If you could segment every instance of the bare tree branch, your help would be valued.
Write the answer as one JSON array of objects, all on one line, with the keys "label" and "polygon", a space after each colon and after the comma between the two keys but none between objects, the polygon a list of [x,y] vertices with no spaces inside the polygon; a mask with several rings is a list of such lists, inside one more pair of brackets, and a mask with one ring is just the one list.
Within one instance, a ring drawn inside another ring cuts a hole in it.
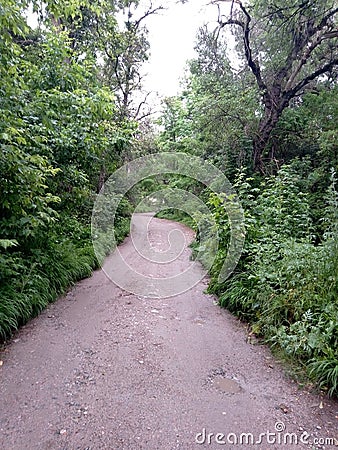
[{"label": "bare tree branch", "polygon": [[145,97],[142,102],[140,102],[138,106],[134,115],[135,120],[137,118],[138,118],[140,112],[143,105],[146,105],[148,97],[150,96],[151,92],[147,92],[149,93],[146,93]]},{"label": "bare tree branch", "polygon": [[232,0],[230,11],[230,18],[234,17],[233,16],[233,12],[235,0]]},{"label": "bare tree branch", "polygon": [[138,121],[141,121],[146,118],[152,115],[156,114],[156,111],[147,111],[149,112],[145,113],[142,115],[138,117],[137,118]]},{"label": "bare tree branch", "polygon": [[[245,53],[245,56],[248,64],[257,81],[258,86],[261,91],[267,92],[267,87],[262,77],[261,73],[261,69],[258,60],[254,60],[251,47],[250,24],[252,19],[250,15],[242,3],[242,2],[237,0],[236,2],[239,6],[245,16],[245,22],[238,19],[234,19],[230,18],[227,22],[222,22],[218,25],[222,28],[227,25],[233,24],[241,27],[243,31],[243,37]],[[232,5],[233,5],[235,0],[233,0]]]},{"label": "bare tree branch", "polygon": [[291,89],[293,83],[303,67],[308,62],[310,57],[312,53],[323,41],[334,37],[338,37],[338,31],[327,33],[317,36],[315,40],[309,45],[307,46],[296,67],[290,76],[287,82],[285,87],[285,91]]},{"label": "bare tree branch", "polygon": [[135,29],[137,30],[144,19],[145,19],[151,15],[153,15],[157,13],[157,12],[166,9],[162,6],[161,6],[154,8],[153,9],[152,2],[149,8],[144,14],[144,15],[134,22]]},{"label": "bare tree branch", "polygon": [[310,74],[299,82],[295,87],[284,93],[283,97],[288,101],[295,97],[297,93],[305,87],[312,81],[319,77],[321,75],[323,75],[328,72],[336,66],[338,65],[338,58],[334,59],[315,71]]},{"label": "bare tree branch", "polygon": [[328,22],[328,20],[332,17],[338,12],[338,8],[336,8],[332,10],[328,12],[329,13],[325,16],[323,18],[319,24],[316,28],[316,32],[320,30],[326,26]]}]

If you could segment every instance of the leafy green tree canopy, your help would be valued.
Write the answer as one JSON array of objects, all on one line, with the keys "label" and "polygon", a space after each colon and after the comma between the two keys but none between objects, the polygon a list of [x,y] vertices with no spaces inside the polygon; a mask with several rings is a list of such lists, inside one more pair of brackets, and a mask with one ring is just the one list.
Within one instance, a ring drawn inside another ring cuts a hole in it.
[{"label": "leafy green tree canopy", "polygon": [[[217,4],[219,9],[219,21],[218,34],[228,25],[234,30],[245,65],[251,71],[260,93],[263,106],[263,112],[260,118],[259,126],[254,141],[254,163],[256,170],[263,171],[263,155],[271,135],[283,112],[290,104],[292,100],[301,95],[315,83],[326,81],[336,82],[336,70],[338,63],[338,42],[337,19],[338,8],[333,0],[307,0],[300,2],[269,0],[248,1],[232,0],[214,0],[212,4]],[[222,7],[224,3],[230,4],[230,9],[226,14],[222,14]]]}]

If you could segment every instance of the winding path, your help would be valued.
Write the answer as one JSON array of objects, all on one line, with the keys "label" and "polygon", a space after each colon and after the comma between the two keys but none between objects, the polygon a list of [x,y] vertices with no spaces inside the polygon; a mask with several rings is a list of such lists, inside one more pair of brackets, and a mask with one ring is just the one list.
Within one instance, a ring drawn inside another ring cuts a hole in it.
[{"label": "winding path", "polygon": [[[245,327],[227,312],[219,308],[212,297],[204,293],[208,282],[204,279],[185,293],[168,298],[157,298],[153,292],[147,297],[133,294],[121,289],[111,282],[101,269],[88,279],[82,281],[35,319],[21,329],[2,351],[0,373],[0,450],[7,450],[102,450],[149,450],[245,448],[250,449],[334,448],[328,440],[325,445],[310,445],[320,439],[337,438],[338,403],[298,389],[295,383],[286,378],[282,369],[266,347],[248,341]],[[187,247],[171,264],[150,263],[136,255],[129,237],[120,247],[121,254],[144,274],[155,277],[168,277],[172,272],[182,273],[189,263],[190,251]],[[159,253],[168,248],[168,233],[174,229],[180,230],[189,242],[193,237],[191,230],[173,222],[158,219],[146,220],[144,214],[134,218],[134,228],[149,226],[149,240]],[[113,254],[105,264],[115,264]],[[290,438],[299,440],[298,445],[289,442]],[[286,430],[277,434],[275,427]],[[291,438],[284,433],[295,433]]]}]

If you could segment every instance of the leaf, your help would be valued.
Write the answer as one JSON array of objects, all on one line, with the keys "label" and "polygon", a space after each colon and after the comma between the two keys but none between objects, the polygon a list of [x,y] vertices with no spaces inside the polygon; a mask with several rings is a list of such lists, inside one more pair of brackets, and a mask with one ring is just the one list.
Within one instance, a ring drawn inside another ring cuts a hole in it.
[{"label": "leaf", "polygon": [[4,239],[0,239],[0,247],[4,248],[6,250],[11,247],[15,247],[19,245],[19,244],[16,240]]}]

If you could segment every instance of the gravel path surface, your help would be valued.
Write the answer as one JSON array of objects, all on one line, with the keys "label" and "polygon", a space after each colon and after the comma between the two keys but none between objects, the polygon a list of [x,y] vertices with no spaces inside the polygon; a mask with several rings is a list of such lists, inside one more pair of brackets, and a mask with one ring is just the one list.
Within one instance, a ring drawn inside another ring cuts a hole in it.
[{"label": "gravel path surface", "polygon": [[[123,291],[112,282],[100,269],[90,278],[82,281],[35,319],[21,329],[3,349],[0,358],[1,395],[0,400],[0,450],[40,450],[44,449],[81,450],[126,450],[223,449],[333,449],[338,427],[338,403],[302,390],[285,376],[282,369],[266,347],[248,340],[245,326],[215,304],[215,298],[204,293],[208,283],[205,279],[184,293],[168,298],[148,298]],[[134,252],[131,237],[119,247],[122,255],[143,273],[156,277],[167,277],[174,273],[181,273],[190,263],[190,251],[187,247],[171,264],[149,263]],[[149,228],[150,243],[160,252],[168,247],[168,233],[174,229],[180,230],[189,242],[193,238],[192,231],[183,226],[166,220],[152,219]],[[145,215],[137,215],[134,227],[145,227]],[[114,265],[114,254],[106,262],[107,267]]]}]

